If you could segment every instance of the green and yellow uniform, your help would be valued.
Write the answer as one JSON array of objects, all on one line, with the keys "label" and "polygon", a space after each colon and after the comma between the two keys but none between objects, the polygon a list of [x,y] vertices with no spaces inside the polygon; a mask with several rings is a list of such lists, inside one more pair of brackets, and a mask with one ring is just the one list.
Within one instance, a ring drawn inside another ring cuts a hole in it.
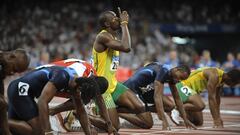
[{"label": "green and yellow uniform", "polygon": [[[93,48],[92,53],[92,63],[94,68],[96,69],[98,77],[99,76],[104,76],[108,80],[109,86],[107,90],[103,95],[104,100],[107,107],[108,108],[113,108],[116,106],[114,102],[114,101],[118,101],[117,100],[121,94],[122,94],[128,89],[124,85],[118,82],[116,78],[116,73],[119,63],[119,51],[114,50],[110,48],[108,48],[104,51],[100,53],[98,52]],[[99,34],[104,33],[102,32],[107,32],[106,30],[102,30]],[[117,38],[112,36],[113,39],[117,39]]]},{"label": "green and yellow uniform", "polygon": [[[199,94],[205,90],[206,90],[207,86],[207,78],[205,78],[203,74],[203,70],[208,69],[211,67],[206,67],[204,68],[200,68],[196,70],[191,72],[190,77],[189,75],[188,79],[182,81],[176,84],[176,86],[177,88],[182,101],[184,102],[188,100],[188,97],[192,95]],[[224,71],[218,68],[214,68],[217,69],[218,77],[219,78],[218,84],[220,87],[222,80],[222,78]]]}]

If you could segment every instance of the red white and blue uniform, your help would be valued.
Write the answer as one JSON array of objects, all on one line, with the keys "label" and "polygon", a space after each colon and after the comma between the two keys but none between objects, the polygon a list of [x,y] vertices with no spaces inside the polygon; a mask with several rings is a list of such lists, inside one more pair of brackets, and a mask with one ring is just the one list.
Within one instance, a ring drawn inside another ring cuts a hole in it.
[{"label": "red white and blue uniform", "polygon": [[34,99],[39,97],[44,87],[48,82],[52,82],[57,89],[57,93],[66,98],[70,95],[69,83],[75,76],[80,77],[88,77],[96,73],[92,66],[89,64],[87,62],[75,59],[69,59],[67,60],[55,62],[51,64],[41,66],[19,78],[13,81],[9,85],[8,90],[9,108],[8,110],[9,118],[27,121],[33,118],[38,116],[38,107],[36,103]]}]

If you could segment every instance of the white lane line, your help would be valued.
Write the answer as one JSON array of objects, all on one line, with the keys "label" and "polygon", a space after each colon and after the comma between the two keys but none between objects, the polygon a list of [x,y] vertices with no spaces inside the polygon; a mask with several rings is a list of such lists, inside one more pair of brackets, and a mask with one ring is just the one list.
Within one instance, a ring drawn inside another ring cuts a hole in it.
[{"label": "white lane line", "polygon": [[[232,124],[230,125],[224,125],[224,128],[229,127],[239,127],[240,125],[240,124]],[[208,127],[202,127],[197,129],[209,129],[214,128],[212,129],[216,129],[218,128]]]},{"label": "white lane line", "polygon": [[[220,110],[220,113],[223,114],[237,115],[240,115],[240,111],[230,110]],[[208,109],[204,109],[203,112],[211,113],[210,112],[210,110]]]},{"label": "white lane line", "polygon": [[[220,110],[220,113],[223,114],[236,115],[240,115],[240,111],[232,110],[222,110],[224,109]],[[50,104],[49,102],[49,106],[51,107],[56,106],[62,103],[51,102]],[[203,112],[210,113],[210,109],[204,109]],[[65,101],[64,100],[64,102],[65,102]]]},{"label": "white lane line", "polygon": [[[236,115],[240,115],[240,111],[230,110],[220,110],[220,113],[223,114]],[[54,103],[49,103],[50,108],[51,107],[56,106],[62,103],[58,103],[52,102]],[[210,113],[210,109],[204,109],[203,112]]]},{"label": "white lane line", "polygon": [[[134,133],[130,135],[143,135],[143,134],[147,135],[159,133],[159,134],[164,133],[162,134],[167,133],[169,133],[179,131],[186,131],[186,133],[190,133],[188,132],[193,130],[187,129],[173,129],[169,131],[156,131],[145,133]],[[240,124],[233,124],[231,125],[224,125],[224,128],[229,127],[239,127],[240,125]],[[216,129],[218,128],[214,128],[209,126],[210,127],[206,127],[198,128],[199,129]],[[198,130],[194,130],[192,131],[196,131]],[[185,132],[180,132],[183,133]]]}]

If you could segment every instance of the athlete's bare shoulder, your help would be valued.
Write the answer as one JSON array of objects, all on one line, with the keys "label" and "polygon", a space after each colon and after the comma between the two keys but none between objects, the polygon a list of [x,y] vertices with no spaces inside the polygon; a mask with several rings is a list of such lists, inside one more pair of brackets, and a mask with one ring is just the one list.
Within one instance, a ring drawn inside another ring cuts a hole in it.
[{"label": "athlete's bare shoulder", "polygon": [[211,77],[209,76],[216,77],[218,76],[217,68],[213,67],[209,67],[211,68],[207,68],[203,70],[203,75],[207,78]]},{"label": "athlete's bare shoulder", "polygon": [[112,38],[110,33],[106,32],[102,32],[98,34],[94,43],[94,49],[98,52],[104,52],[102,51],[106,50],[107,46],[105,45],[108,43],[112,40],[114,39]]}]

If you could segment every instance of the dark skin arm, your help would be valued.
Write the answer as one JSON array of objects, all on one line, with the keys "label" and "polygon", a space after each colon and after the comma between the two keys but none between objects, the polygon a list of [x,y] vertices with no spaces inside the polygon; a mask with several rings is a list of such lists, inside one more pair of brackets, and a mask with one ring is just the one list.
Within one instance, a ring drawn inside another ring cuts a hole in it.
[{"label": "dark skin arm", "polygon": [[[100,114],[103,118],[105,120],[106,124],[109,134],[113,132],[117,132],[112,126],[108,113],[106,109],[106,107],[104,103],[103,99],[101,95],[98,95],[96,98],[96,102],[98,105],[99,106]],[[75,109],[74,105],[72,101],[73,100],[69,100],[65,102],[64,103],[54,107],[50,109],[50,115],[54,115],[58,113],[66,111]]]},{"label": "dark skin arm", "polygon": [[[8,121],[7,116],[7,102],[5,101],[4,92],[4,85],[3,80],[0,76],[0,117],[1,115],[0,120],[0,128],[2,129],[2,133],[5,135],[9,135],[11,134],[9,130],[9,127],[7,121]],[[1,69],[0,69],[0,74],[2,73],[1,70]],[[1,65],[0,66],[2,69]]]},{"label": "dark skin arm", "polygon": [[117,134],[117,132],[115,128],[113,127],[110,119],[109,116],[106,106],[102,97],[100,93],[97,93],[96,96],[96,103],[99,107],[100,114],[106,122],[107,130],[108,128],[108,133],[110,134],[112,133]]},{"label": "dark skin arm", "polygon": [[52,108],[50,108],[49,114],[53,116],[54,115],[58,113],[71,110],[75,109],[74,105],[71,99],[59,105],[55,106]]},{"label": "dark skin arm", "polygon": [[[42,126],[43,132],[50,132],[51,130],[51,128],[48,115],[49,114],[49,110],[48,103],[51,101],[55,94],[57,90],[53,83],[49,82],[48,82],[44,88],[38,102],[39,114],[40,121]],[[77,113],[77,117],[79,120],[86,135],[90,135],[91,133],[90,127],[90,123],[86,112],[81,99],[80,94],[79,92],[73,92],[72,95],[73,102]]]},{"label": "dark skin arm", "polygon": [[48,132],[52,131],[49,120],[49,108],[48,103],[51,101],[55,94],[57,90],[56,88],[52,82],[48,82],[45,86],[38,100],[39,117],[40,122],[42,127],[42,132]]},{"label": "dark skin arm", "polygon": [[216,95],[218,94],[218,89],[217,87],[219,79],[218,79],[219,77],[216,69],[212,68],[213,69],[206,69],[203,71],[203,75],[207,78],[207,83],[208,97],[210,110],[214,121],[214,127],[217,128],[221,128],[223,127],[223,123],[221,118],[220,115],[220,107],[219,109],[220,103],[220,95]]},{"label": "dark skin arm", "polygon": [[72,97],[73,103],[75,107],[76,111],[76,115],[80,122],[85,134],[88,135],[90,135],[91,134],[90,123],[89,119],[83,104],[80,94],[79,90],[76,90],[78,91],[72,93]]},{"label": "dark skin arm", "polygon": [[[131,39],[130,34],[128,28],[128,24],[126,23],[122,23],[121,26],[122,33],[122,37],[121,41],[119,40],[113,39],[113,38],[111,34],[106,32],[99,34],[96,38],[96,40],[94,44],[94,49],[98,52],[102,52],[108,48],[109,48],[120,51],[125,52],[130,52],[131,48]],[[120,20],[120,22],[128,22],[129,19],[128,14],[126,11],[121,12],[119,8]]]},{"label": "dark skin arm", "polygon": [[183,103],[181,102],[179,94],[176,88],[175,84],[170,84],[169,82],[170,91],[171,89],[172,95],[173,97],[178,110],[179,110],[180,114],[182,117],[184,121],[186,128],[190,128],[197,129],[195,125],[190,122],[187,117],[187,115],[183,107]]},{"label": "dark skin arm", "polygon": [[162,130],[170,130],[169,124],[164,113],[163,103],[162,96],[163,98],[163,94],[164,84],[159,81],[155,80],[154,83],[154,89],[155,87],[154,95],[154,99],[156,107],[156,111],[159,119],[163,119],[162,120],[163,125]]},{"label": "dark skin arm", "polygon": [[130,48],[128,47],[123,46],[123,42],[122,44],[121,41],[114,39],[113,39],[109,33],[103,33],[99,35],[98,34],[96,41],[97,42],[94,47],[95,50],[99,52],[103,52],[103,51],[107,49],[105,48],[109,48],[119,51],[126,52],[130,52]]},{"label": "dark skin arm", "polygon": [[[217,106],[217,110],[219,110],[219,115],[220,113],[220,106],[221,100],[220,95],[221,97],[221,91],[223,86],[217,88],[216,98]],[[218,125],[222,125],[223,128],[223,122],[221,118],[221,115],[220,118],[220,124]]]},{"label": "dark skin arm", "polygon": [[2,133],[5,135],[11,135],[9,128],[7,114],[7,102],[5,100],[4,96],[0,94],[0,117],[1,115],[0,120],[0,128],[2,129]]}]

